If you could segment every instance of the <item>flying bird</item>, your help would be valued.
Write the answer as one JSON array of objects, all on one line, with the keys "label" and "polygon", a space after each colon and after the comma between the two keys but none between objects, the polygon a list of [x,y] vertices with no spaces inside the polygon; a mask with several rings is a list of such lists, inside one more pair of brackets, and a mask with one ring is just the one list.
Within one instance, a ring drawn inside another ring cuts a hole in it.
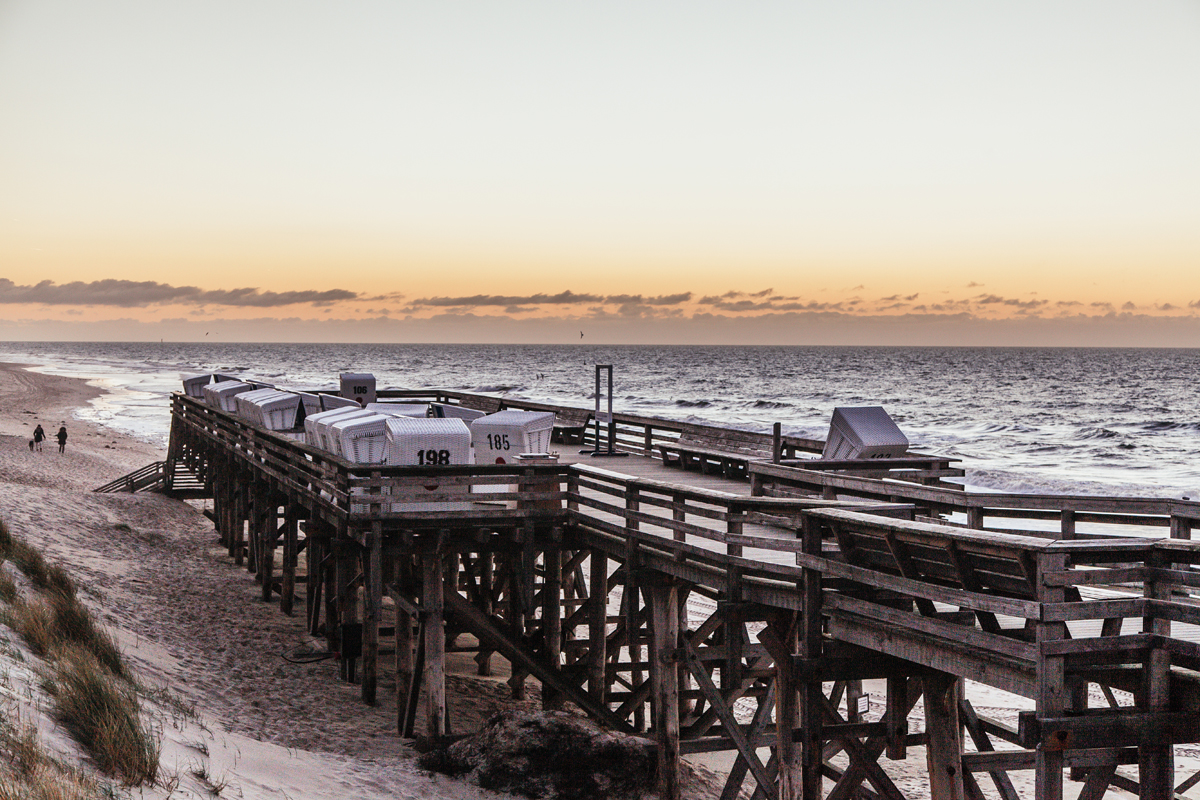
[{"label": "flying bird", "polygon": [[581,330],[580,335],[581,336],[579,337],[584,338],[584,334]]}]

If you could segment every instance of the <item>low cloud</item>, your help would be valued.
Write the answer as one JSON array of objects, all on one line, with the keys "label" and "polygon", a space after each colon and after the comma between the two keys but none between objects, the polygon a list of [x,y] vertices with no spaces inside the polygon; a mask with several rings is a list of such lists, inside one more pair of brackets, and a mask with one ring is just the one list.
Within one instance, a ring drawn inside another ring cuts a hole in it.
[{"label": "low cloud", "polygon": [[1048,301],[1044,300],[1022,300],[1014,298],[1006,298],[992,294],[978,296],[973,300],[982,305],[1003,305],[1012,307],[1023,310],[1031,310],[1046,305]]},{"label": "low cloud", "polygon": [[528,306],[565,305],[589,303],[594,304],[665,306],[677,305],[690,301],[693,295],[689,292],[658,296],[630,295],[600,295],[588,293],[576,293],[569,290],[554,294],[537,294],[524,296],[478,295],[455,297],[436,297],[411,300],[411,306],[472,308],[470,307],[501,307],[507,309]]},{"label": "low cloud", "polygon": [[320,291],[312,290],[277,292],[261,291],[256,288],[241,288],[229,290],[205,290],[192,286],[178,286],[152,281],[135,281],[108,279],[86,282],[78,281],[60,284],[47,280],[31,285],[19,285],[8,279],[0,278],[0,304],[26,304],[134,307],[169,304],[209,305],[264,308],[300,304],[326,305],[334,302],[357,299],[357,293],[339,289]]}]

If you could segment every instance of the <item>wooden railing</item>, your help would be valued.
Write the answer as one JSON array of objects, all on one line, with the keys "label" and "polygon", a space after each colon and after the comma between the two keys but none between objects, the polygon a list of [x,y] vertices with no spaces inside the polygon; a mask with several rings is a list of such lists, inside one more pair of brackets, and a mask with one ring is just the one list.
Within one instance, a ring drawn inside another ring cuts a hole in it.
[{"label": "wooden railing", "polygon": [[[1122,526],[1126,528],[1156,528],[1173,538],[1188,539],[1194,526],[1200,523],[1200,502],[1165,498],[1142,498],[1002,493],[973,493],[941,487],[932,487],[876,478],[826,473],[784,465],[755,462],[750,465],[751,492],[759,497],[807,493],[827,498],[840,497],[916,504],[928,516],[962,514],[967,528],[986,529],[987,518],[1059,523],[1057,531],[1020,530],[1027,535],[1058,538],[1091,538],[1115,535],[1096,526]],[[1090,527],[1085,531],[1078,529],[1082,523]]]},{"label": "wooden railing", "polygon": [[181,446],[209,445],[217,452],[231,456],[271,481],[278,491],[304,497],[306,504],[322,508],[327,516],[358,526],[378,520],[409,524],[538,519],[562,516],[566,468],[555,465],[478,465],[437,468],[435,480],[429,468],[356,464],[336,455],[214,409],[193,398],[176,393],[172,400]]},{"label": "wooden railing", "polygon": [[[1032,697],[1037,697],[1039,659],[1060,659],[1064,670],[1118,687],[1131,684],[1130,667],[1143,677],[1155,662],[1154,651],[1170,653],[1170,664],[1200,669],[1200,604],[1192,594],[1200,584],[1200,543],[1136,538],[1067,541],[970,529],[910,520],[912,506],[809,499],[750,498],[631,477],[578,464],[569,473],[568,505],[584,544],[623,556],[634,546],[642,566],[723,591],[736,579],[746,600],[790,608],[800,602],[796,587],[807,570],[823,576],[822,610],[831,637]],[[807,524],[821,533],[806,546],[801,532]],[[1122,629],[1128,619],[1136,630]]]},{"label": "wooden railing", "polygon": [[161,486],[163,480],[165,462],[157,461],[93,490],[99,493],[137,492]]}]

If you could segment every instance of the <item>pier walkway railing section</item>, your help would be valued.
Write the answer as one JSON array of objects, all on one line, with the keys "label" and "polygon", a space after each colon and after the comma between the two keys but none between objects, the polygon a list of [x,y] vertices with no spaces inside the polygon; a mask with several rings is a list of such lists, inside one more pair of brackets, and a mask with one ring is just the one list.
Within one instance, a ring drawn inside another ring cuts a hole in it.
[{"label": "pier walkway railing section", "polygon": [[[1064,769],[1084,784],[1082,797],[1101,797],[1110,786],[1168,799],[1195,781],[1174,786],[1173,744],[1200,741],[1200,609],[1195,600],[1200,549],[1181,538],[1152,539],[1072,530],[1073,538],[979,529],[985,516],[1011,515],[1016,500],[987,496],[988,506],[945,488],[753,462],[751,497],[625,475],[588,465],[497,465],[431,468],[359,466],[180,395],[173,396],[169,464],[182,464],[211,492],[214,522],[232,558],[257,573],[264,600],[279,595],[282,611],[292,613],[301,585],[309,631],[326,637],[349,681],[360,675],[363,700],[376,701],[385,636],[393,639],[399,732],[439,738],[450,734],[445,667],[447,650],[472,649],[482,675],[497,653],[512,664],[511,689],[520,696],[530,675],[539,679],[547,708],[569,702],[613,729],[648,734],[657,744],[660,790],[678,798],[680,755],[725,749],[737,753],[723,796],[734,798],[746,782],[767,798],[905,797],[878,759],[903,759],[911,747],[924,747],[933,798],[983,797],[982,778],[1005,800],[1019,797],[1010,772],[1033,769],[1038,799],[1062,797]],[[1190,532],[1196,504],[1124,500],[1114,507],[1075,497],[1068,506],[1043,498],[1024,510],[1077,523],[1161,524],[1178,537]],[[1035,707],[1015,725],[979,717],[962,696],[963,677],[1027,697]],[[885,685],[882,701],[864,703],[863,680]],[[908,716],[923,699],[925,728],[914,732]],[[963,526],[933,520],[941,513],[966,513]],[[1136,780],[1120,768],[1137,764]]]}]

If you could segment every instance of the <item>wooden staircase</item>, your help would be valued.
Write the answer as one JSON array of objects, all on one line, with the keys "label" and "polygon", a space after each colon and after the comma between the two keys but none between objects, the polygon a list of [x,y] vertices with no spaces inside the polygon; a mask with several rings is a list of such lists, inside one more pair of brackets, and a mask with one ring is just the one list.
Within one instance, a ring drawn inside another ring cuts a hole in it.
[{"label": "wooden staircase", "polygon": [[204,485],[185,465],[177,463],[170,465],[165,461],[157,461],[94,489],[97,493],[140,492],[155,492],[168,494],[178,499],[203,498],[210,496]]}]

